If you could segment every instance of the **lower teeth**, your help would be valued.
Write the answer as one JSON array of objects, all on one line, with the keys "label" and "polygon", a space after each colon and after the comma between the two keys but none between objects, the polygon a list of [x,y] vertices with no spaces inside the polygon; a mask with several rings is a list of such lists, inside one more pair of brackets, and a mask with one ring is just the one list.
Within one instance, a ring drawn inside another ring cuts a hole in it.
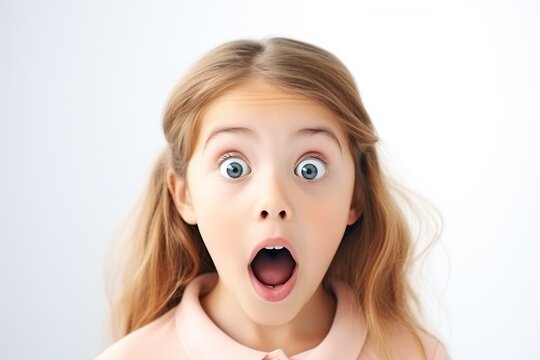
[{"label": "lower teeth", "polygon": [[282,284],[280,285],[274,285],[276,286],[269,285],[265,285],[267,288],[274,289],[279,287],[283,285]]}]

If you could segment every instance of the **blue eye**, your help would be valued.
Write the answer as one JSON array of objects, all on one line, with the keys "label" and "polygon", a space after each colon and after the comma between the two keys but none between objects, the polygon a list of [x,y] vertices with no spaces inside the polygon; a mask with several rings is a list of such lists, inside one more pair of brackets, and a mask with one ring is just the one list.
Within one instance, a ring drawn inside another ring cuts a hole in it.
[{"label": "blue eye", "polygon": [[316,158],[307,158],[298,164],[295,169],[295,174],[300,177],[307,180],[316,180],[322,178],[326,173],[326,165],[323,161]]},{"label": "blue eye", "polygon": [[225,177],[231,179],[237,179],[247,175],[251,172],[251,170],[245,161],[238,157],[229,157],[222,162],[219,167],[220,174]]}]

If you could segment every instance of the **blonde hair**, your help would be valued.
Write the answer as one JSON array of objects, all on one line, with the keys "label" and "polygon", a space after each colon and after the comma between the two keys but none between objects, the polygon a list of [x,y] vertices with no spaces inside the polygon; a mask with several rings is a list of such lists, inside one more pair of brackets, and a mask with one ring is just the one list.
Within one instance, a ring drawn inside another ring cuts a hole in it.
[{"label": "blonde hair", "polygon": [[164,112],[163,127],[168,145],[155,164],[147,191],[140,205],[135,227],[128,238],[130,251],[122,251],[127,260],[119,266],[120,293],[112,307],[114,336],[119,337],[129,333],[158,318],[180,302],[186,285],[199,274],[216,270],[196,226],[185,223],[179,215],[167,186],[166,173],[170,167],[182,178],[193,151],[198,125],[206,107],[227,90],[254,76],[259,77],[287,90],[299,93],[325,105],[340,118],[356,163],[356,180],[353,202],[362,209],[362,217],[347,229],[327,274],[342,279],[350,285],[365,317],[369,336],[386,355],[392,352],[389,335],[397,326],[407,329],[421,349],[420,334],[423,330],[413,309],[416,299],[408,278],[414,248],[410,229],[387,180],[381,169],[376,149],[378,138],[372,123],[361,102],[359,94],[351,74],[337,58],[323,49],[298,41],[282,38],[274,38],[261,41],[236,41],[227,43],[214,49],[201,59],[174,90]]}]

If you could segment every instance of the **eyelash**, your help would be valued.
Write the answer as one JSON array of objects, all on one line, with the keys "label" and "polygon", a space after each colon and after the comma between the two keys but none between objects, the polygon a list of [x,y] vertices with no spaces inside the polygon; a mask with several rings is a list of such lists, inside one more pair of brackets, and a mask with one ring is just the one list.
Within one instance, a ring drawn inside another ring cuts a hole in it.
[{"label": "eyelash", "polygon": [[232,152],[223,153],[225,154],[221,155],[217,161],[216,165],[219,167],[223,162],[230,158],[236,157],[241,159],[245,161],[246,163],[248,162],[246,158],[239,153],[234,151],[230,151]]},{"label": "eyelash", "polygon": [[328,160],[326,157],[319,153],[308,153],[304,155],[297,161],[297,164],[304,160],[308,158],[312,158],[317,159],[324,163],[326,165],[328,165]]},{"label": "eyelash", "polygon": [[[239,153],[237,152],[231,151],[233,152],[227,152],[220,156],[216,164],[218,166],[228,159],[233,157],[237,157],[240,158],[245,161],[248,162],[246,158]],[[326,165],[328,165],[328,160],[326,157],[319,153],[306,153],[296,162],[297,164],[304,160],[308,158],[313,158],[317,159],[321,161]]]}]

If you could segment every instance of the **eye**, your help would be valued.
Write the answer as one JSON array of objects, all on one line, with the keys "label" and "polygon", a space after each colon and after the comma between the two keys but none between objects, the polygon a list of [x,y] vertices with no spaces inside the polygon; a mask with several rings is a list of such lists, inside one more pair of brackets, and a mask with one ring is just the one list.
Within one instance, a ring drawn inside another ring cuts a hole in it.
[{"label": "eye", "polygon": [[298,164],[295,169],[295,174],[300,177],[307,180],[316,180],[322,177],[326,174],[326,164],[322,160],[315,158],[310,157],[310,158],[305,159]]},{"label": "eye", "polygon": [[231,156],[233,157],[228,157],[220,163],[219,168],[220,174],[225,177],[231,179],[237,179],[247,175],[251,172],[250,168],[244,160],[235,156]]}]

